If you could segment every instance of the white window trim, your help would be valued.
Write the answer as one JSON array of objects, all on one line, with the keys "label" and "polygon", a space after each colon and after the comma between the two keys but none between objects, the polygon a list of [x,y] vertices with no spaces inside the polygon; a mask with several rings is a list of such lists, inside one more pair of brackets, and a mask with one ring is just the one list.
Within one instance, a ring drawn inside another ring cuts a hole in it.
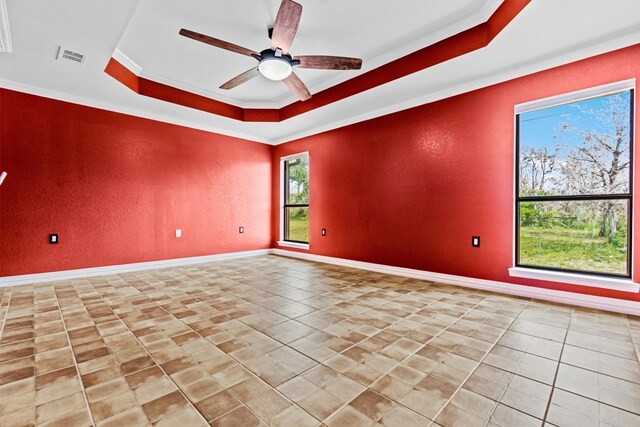
[{"label": "white window trim", "polygon": [[277,242],[278,246],[283,247],[287,247],[300,249],[309,250],[309,244],[300,243],[281,240]]},{"label": "white window trim", "polygon": [[280,217],[279,224],[279,235],[278,246],[294,248],[298,249],[309,250],[311,244],[285,241],[284,238],[284,197],[285,199],[284,190],[284,165],[285,161],[294,160],[300,158],[305,158],[310,159],[309,152],[305,150],[305,152],[298,153],[280,158],[280,181],[279,189],[280,195],[280,206],[279,213]]},{"label": "white window trim", "polygon": [[[518,249],[516,245],[516,204],[518,185],[514,182],[513,202],[513,229],[512,240],[513,244],[512,259],[513,267],[508,268],[509,276],[516,277],[580,285],[627,292],[640,293],[640,284],[634,282],[629,278],[621,278],[559,271],[561,270],[546,270],[516,266],[516,256]],[[520,104],[514,106],[514,178],[516,174],[516,169],[519,165],[519,159],[516,158],[517,148],[516,128],[515,124],[517,115],[537,110],[548,108],[559,105],[607,95],[628,90],[634,90],[634,106],[635,102],[636,78],[576,91]],[[635,251],[631,250],[631,269],[630,274],[633,278]],[[635,229],[632,230],[628,244],[633,249]],[[636,136],[635,130],[637,126],[633,126],[633,133],[632,140],[635,146]],[[637,168],[633,167],[632,172],[631,182],[635,182],[635,172]],[[632,209],[631,223],[634,225],[635,209]]]},{"label": "white window trim", "polygon": [[608,84],[549,97],[519,104],[515,106],[514,111],[515,115],[565,104],[608,95],[623,91],[635,89],[636,83],[636,78]]},{"label": "white window trim", "polygon": [[621,291],[637,293],[640,291],[640,285],[627,278],[620,278],[574,273],[519,267],[509,268],[509,276],[514,277],[533,279],[573,284],[591,287],[595,287]]}]

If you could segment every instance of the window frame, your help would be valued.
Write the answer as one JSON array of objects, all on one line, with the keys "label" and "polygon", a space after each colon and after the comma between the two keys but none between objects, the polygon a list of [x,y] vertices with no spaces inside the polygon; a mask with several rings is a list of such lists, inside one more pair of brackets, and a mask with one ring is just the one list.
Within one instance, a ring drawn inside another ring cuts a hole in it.
[{"label": "window frame", "polygon": [[[309,249],[310,243],[296,240],[287,239],[287,217],[286,212],[288,208],[303,207],[309,208],[310,204],[309,201],[305,204],[299,204],[287,203],[289,186],[288,173],[288,162],[293,160],[305,158],[309,165],[309,171],[311,169],[309,152],[307,151],[283,157],[280,160],[280,178],[281,182],[280,189],[280,229],[278,246],[291,247],[299,249]],[[309,234],[309,241],[310,239],[310,232]]]},{"label": "window frame", "polygon": [[[598,278],[605,279],[601,282],[621,280],[622,285],[630,281],[633,276],[633,192],[634,170],[635,112],[635,79],[625,81],[574,92],[523,104],[517,105],[514,110],[515,136],[515,154],[514,169],[515,183],[514,206],[514,268],[509,269],[511,276],[545,279],[548,274],[548,280],[558,277],[564,277],[569,280],[559,280],[576,284],[575,279],[587,278],[589,282],[592,277],[594,283],[599,283]],[[580,195],[520,196],[520,116],[525,113],[617,94],[629,91],[630,97],[629,159],[628,192],[624,193]],[[520,204],[524,202],[569,201],[590,201],[594,200],[627,200],[627,247],[626,274],[621,274],[525,264],[520,262]]]}]

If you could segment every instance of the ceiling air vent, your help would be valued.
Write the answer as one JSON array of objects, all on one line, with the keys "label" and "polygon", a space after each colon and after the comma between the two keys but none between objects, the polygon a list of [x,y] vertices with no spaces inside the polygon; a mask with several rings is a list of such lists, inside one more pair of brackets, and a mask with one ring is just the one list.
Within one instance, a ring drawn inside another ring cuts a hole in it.
[{"label": "ceiling air vent", "polygon": [[60,47],[57,58],[58,60],[72,63],[80,67],[85,61],[86,55],[67,49]]},{"label": "ceiling air vent", "polygon": [[7,14],[6,0],[0,0],[0,52],[9,53],[13,51],[10,34],[9,27],[8,12]]}]

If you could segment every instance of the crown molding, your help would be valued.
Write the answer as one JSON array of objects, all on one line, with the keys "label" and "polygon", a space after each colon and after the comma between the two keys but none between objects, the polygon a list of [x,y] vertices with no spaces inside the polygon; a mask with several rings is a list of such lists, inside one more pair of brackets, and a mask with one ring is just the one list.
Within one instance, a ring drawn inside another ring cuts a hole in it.
[{"label": "crown molding", "polygon": [[9,53],[13,52],[12,40],[11,39],[9,23],[8,12],[6,2],[6,0],[0,0],[0,53]]},{"label": "crown molding", "polygon": [[151,113],[149,111],[128,107],[122,104],[100,101],[94,99],[52,90],[36,86],[0,79],[0,88],[11,90],[52,99],[104,110],[162,122],[232,137],[269,145],[274,145],[273,141],[253,135],[230,131],[224,128],[212,126],[206,126],[199,122],[177,119],[170,115]]},{"label": "crown molding", "polygon": [[[487,0],[481,7],[460,19],[455,19],[453,23],[441,27],[430,33],[413,35],[410,39],[398,42],[395,48],[385,51],[364,61],[363,67],[360,71],[351,73],[349,76],[337,74],[328,79],[324,79],[316,83],[312,81],[307,84],[308,89],[315,94],[401,58],[487,21],[505,0]],[[209,90],[183,82],[143,68],[120,50],[116,48],[112,57],[136,75],[143,78],[244,109],[280,109],[298,101],[289,91],[269,101],[241,101],[222,95],[218,92]]]},{"label": "crown molding", "polygon": [[[443,90],[396,103],[336,122],[311,128],[274,139],[273,144],[278,145],[331,130],[412,108],[504,82],[542,71],[634,45],[640,43],[640,32],[636,31],[630,34],[626,34],[613,40],[578,50],[537,59],[519,68],[510,68],[502,72],[473,80],[467,81],[461,84],[449,87]],[[349,97],[335,103],[349,101]]]},{"label": "crown molding", "polygon": [[273,107],[273,102],[240,102],[229,97],[222,96],[218,93],[195,86],[146,70],[117,47],[111,56],[114,59],[130,71],[136,76],[152,81],[209,98],[218,101],[242,108],[269,108]]},{"label": "crown molding", "polygon": [[116,59],[121,64],[137,76],[140,76],[142,72],[142,67],[140,66],[133,60],[123,52],[120,49],[116,48],[112,54],[112,58]]},{"label": "crown molding", "polygon": [[[310,91],[314,94],[346,81],[359,75],[375,69],[393,61],[411,54],[424,48],[488,21],[504,0],[489,0],[476,12],[465,17],[428,34],[421,34],[409,40],[399,42],[397,48],[383,52],[363,62],[363,67],[357,74],[353,74],[349,79],[342,77],[338,74],[331,78],[315,84],[313,82],[307,85]],[[291,103],[292,98],[286,94],[274,99],[275,108],[281,108]]]}]

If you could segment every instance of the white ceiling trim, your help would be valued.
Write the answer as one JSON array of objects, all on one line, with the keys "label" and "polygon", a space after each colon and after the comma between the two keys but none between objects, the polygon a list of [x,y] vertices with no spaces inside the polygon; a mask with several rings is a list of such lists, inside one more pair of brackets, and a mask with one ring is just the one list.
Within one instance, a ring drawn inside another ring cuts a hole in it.
[{"label": "white ceiling trim", "polygon": [[112,103],[56,91],[44,88],[2,79],[0,79],[0,88],[11,90],[80,105],[124,114],[158,121],[204,131],[270,145],[274,145],[271,141],[251,135],[239,132],[235,132],[222,128],[214,126],[207,126],[195,121],[181,120],[177,120],[169,115],[152,113],[141,109],[126,107],[119,104]]},{"label": "white ceiling trim", "polygon": [[503,72],[469,81],[459,85],[450,87],[444,90],[397,103],[340,121],[334,122],[297,132],[272,140],[272,144],[277,145],[320,133],[401,111],[493,85],[552,68],[640,43],[640,34],[635,32],[616,39],[569,53],[542,58],[519,68],[510,68]]},{"label": "white ceiling trim", "polygon": [[137,76],[140,76],[142,72],[142,68],[134,61],[123,52],[120,49],[116,48],[112,54],[112,58],[116,60],[122,65]]},{"label": "white ceiling trim", "polygon": [[13,50],[10,32],[8,13],[6,4],[6,0],[0,0],[0,52],[7,53],[13,52]]},{"label": "white ceiling trim", "polygon": [[218,95],[208,91],[162,76],[158,74],[151,73],[146,71],[120,49],[116,48],[111,56],[122,65],[134,74],[139,77],[159,83],[174,87],[175,88],[220,101],[233,105],[235,101],[229,98],[221,97]]},{"label": "white ceiling trim", "polygon": [[249,104],[245,103],[240,103],[232,99],[204,89],[163,76],[162,75],[143,70],[140,76],[148,80],[167,85],[182,90],[209,98],[213,100],[222,102],[242,108],[268,108],[263,105],[260,107],[253,107]]},{"label": "white ceiling trim", "polygon": [[146,71],[120,49],[116,48],[112,56],[115,59],[122,65],[137,76],[148,80],[163,84],[198,95],[200,95],[218,101],[244,108],[271,108],[264,104],[254,105],[250,103],[239,103],[230,98],[221,96],[219,94],[196,87],[164,76]]},{"label": "white ceiling trim", "polygon": [[[372,70],[457,34],[487,21],[505,0],[487,0],[483,6],[475,13],[444,27],[425,38],[421,36],[408,43],[400,43],[397,48],[387,51],[364,62],[362,69],[354,78]],[[267,102],[242,102],[215,92],[204,89],[167,77],[155,72],[144,69],[120,49],[116,47],[113,57],[136,75],[152,81],[170,86],[225,103],[242,108],[271,109],[280,109],[298,100],[290,93],[285,93],[281,96]],[[307,85],[313,95],[333,86],[346,81],[343,75],[337,74],[330,79],[315,84]]]},{"label": "white ceiling trim", "polygon": [[[82,105],[154,120],[239,138],[270,145],[279,145],[290,141],[346,126],[374,118],[444,99],[467,92],[544,70],[640,43],[640,34],[635,32],[620,37],[610,41],[567,53],[545,58],[515,69],[511,68],[503,72],[466,82],[460,85],[450,87],[442,91],[394,104],[340,121],[334,122],[275,138],[260,138],[255,135],[231,131],[221,127],[204,125],[196,121],[177,119],[169,115],[128,107],[122,105],[79,96],[7,80],[0,79],[0,87],[17,91]],[[358,97],[356,95],[330,105],[340,104]]]},{"label": "white ceiling trim", "polygon": [[[362,72],[360,75],[401,58],[431,45],[469,29],[475,26],[486,22],[503,2],[505,0],[490,0],[477,12],[462,20],[457,21],[431,34],[427,37],[419,37],[411,42],[402,44],[396,49],[390,50],[363,62]],[[337,74],[334,77],[317,84],[309,86],[310,91],[314,94],[320,92],[344,81],[344,78]],[[276,108],[283,107],[296,99],[291,95],[286,94],[284,96],[275,99],[271,105],[275,104],[280,106]],[[269,108],[263,105],[257,108]]]},{"label": "white ceiling trim", "polygon": [[[610,41],[576,51],[547,58],[543,58],[533,63],[514,69],[509,69],[501,73],[469,81],[463,84],[451,87],[439,92],[418,97],[359,115],[325,125],[315,127],[276,138],[260,138],[255,135],[231,131],[221,127],[204,125],[196,121],[177,119],[169,115],[152,113],[141,109],[126,107],[122,105],[69,94],[7,80],[0,79],[0,87],[3,88],[101,109],[135,116],[239,138],[270,145],[279,145],[290,141],[346,126],[374,118],[444,99],[467,92],[544,70],[640,43],[640,34],[635,32]],[[356,95],[333,104],[345,102],[357,97]]]}]

